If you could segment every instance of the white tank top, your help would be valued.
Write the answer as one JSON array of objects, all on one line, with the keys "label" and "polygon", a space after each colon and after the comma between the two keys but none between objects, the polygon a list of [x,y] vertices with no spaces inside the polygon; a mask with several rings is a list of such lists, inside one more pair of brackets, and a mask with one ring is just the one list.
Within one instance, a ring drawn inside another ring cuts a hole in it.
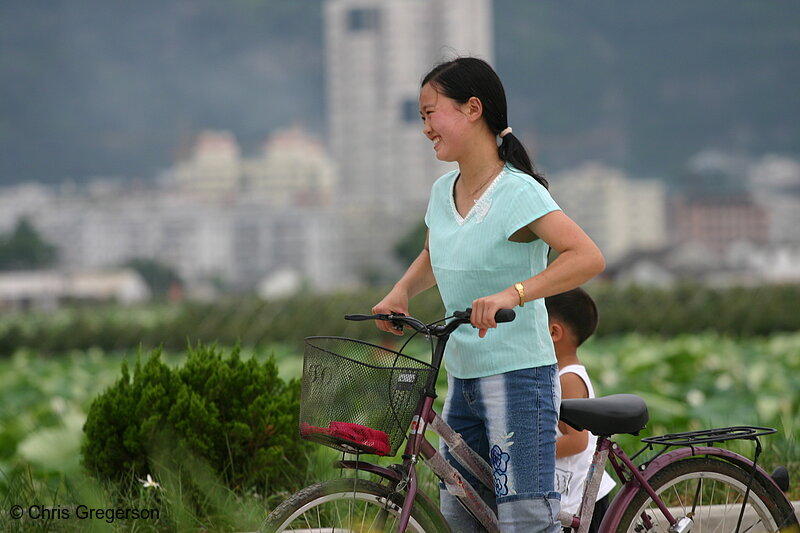
[{"label": "white tank top", "polygon": [[[561,510],[572,514],[577,513],[583,494],[583,486],[586,475],[591,464],[596,445],[597,437],[589,431],[588,447],[580,453],[570,456],[556,459],[556,490],[561,493]],[[559,377],[568,373],[573,373],[582,379],[587,389],[589,398],[595,397],[592,385],[584,366],[580,365],[570,365],[559,370]],[[616,483],[610,475],[604,471],[597,499],[604,497],[612,490]],[[557,428],[557,436],[561,438],[562,434]]]}]

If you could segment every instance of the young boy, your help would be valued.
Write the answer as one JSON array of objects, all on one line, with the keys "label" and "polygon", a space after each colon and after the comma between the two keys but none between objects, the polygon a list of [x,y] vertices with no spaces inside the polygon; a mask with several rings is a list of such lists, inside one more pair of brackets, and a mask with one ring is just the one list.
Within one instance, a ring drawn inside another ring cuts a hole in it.
[{"label": "young boy", "polygon": [[[596,305],[587,292],[580,287],[545,299],[548,314],[549,328],[557,358],[563,398],[594,398],[594,391],[585,367],[580,362],[577,355],[577,349],[596,329],[598,318]],[[561,494],[561,509],[572,514],[577,513],[583,494],[583,482],[592,460],[597,438],[588,431],[579,431],[559,421],[556,448],[556,488]],[[589,532],[596,533],[609,504],[609,494],[616,482],[604,471]]]}]

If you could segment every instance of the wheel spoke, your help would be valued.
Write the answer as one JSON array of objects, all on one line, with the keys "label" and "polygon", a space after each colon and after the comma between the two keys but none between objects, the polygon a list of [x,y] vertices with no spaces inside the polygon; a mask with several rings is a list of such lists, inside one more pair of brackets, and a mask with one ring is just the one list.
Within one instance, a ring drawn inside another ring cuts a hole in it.
[{"label": "wheel spoke", "polygon": [[355,479],[354,482],[354,489],[352,495],[352,500],[350,500],[348,516],[348,526],[352,531],[352,526],[354,522],[353,518],[353,514],[354,506],[356,500],[357,494],[355,490]]},{"label": "wheel spoke", "polygon": [[[304,532],[324,533],[363,533],[395,530],[401,511],[402,499],[390,492],[385,486],[365,480],[359,480],[354,484],[352,480],[339,479],[318,484],[297,493],[271,513],[260,530],[263,533],[272,533],[297,529]],[[412,533],[422,533],[447,529],[443,519],[436,508],[428,505],[423,500],[416,503],[412,509],[407,532]]]},{"label": "wheel spoke", "polygon": [[[694,517],[697,513],[697,506],[698,502],[702,497],[703,481],[703,477],[698,477],[697,484],[694,496],[692,502],[692,507],[690,512],[690,516]],[[702,527],[701,527],[698,533],[702,533]]]},{"label": "wheel spoke", "polygon": [[[676,520],[687,518],[692,519],[692,533],[729,533],[735,527],[744,505],[745,512],[740,531],[744,533],[753,533],[765,530],[774,533],[787,515],[791,517],[791,511],[782,494],[773,490],[757,477],[753,481],[751,472],[734,464],[711,457],[696,457],[669,464],[649,479],[651,486],[671,511]],[[667,532],[670,526],[661,511],[645,491],[641,490],[632,500],[622,515],[617,532]],[[750,484],[746,506],[744,497]]]},{"label": "wheel spoke", "polygon": [[342,523],[341,517],[339,511],[339,507],[338,502],[335,502],[334,504],[335,512],[336,510],[337,523]]}]

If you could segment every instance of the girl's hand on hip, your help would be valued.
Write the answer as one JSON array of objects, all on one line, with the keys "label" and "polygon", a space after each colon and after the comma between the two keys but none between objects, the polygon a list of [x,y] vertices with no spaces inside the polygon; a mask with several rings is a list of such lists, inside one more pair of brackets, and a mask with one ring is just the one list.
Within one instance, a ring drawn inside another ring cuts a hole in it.
[{"label": "girl's hand on hip", "polygon": [[505,290],[495,294],[474,300],[472,304],[471,322],[473,326],[479,329],[479,337],[484,338],[489,330],[487,329],[498,327],[494,317],[498,310],[503,309],[512,309],[519,304],[519,295],[513,286]]}]

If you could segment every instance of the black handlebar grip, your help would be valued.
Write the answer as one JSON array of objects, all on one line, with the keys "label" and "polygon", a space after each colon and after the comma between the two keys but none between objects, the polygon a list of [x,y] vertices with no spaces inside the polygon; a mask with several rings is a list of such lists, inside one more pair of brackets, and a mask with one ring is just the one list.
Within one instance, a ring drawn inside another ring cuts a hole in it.
[{"label": "black handlebar grip", "polygon": [[515,319],[516,315],[515,311],[512,309],[499,309],[495,315],[495,321],[498,323],[502,323],[511,322]]},{"label": "black handlebar grip", "polygon": [[[515,311],[512,309],[501,309],[496,312],[495,317],[495,321],[498,323],[502,323],[511,322],[515,319],[516,315]],[[468,308],[462,312],[458,311],[454,312],[454,316],[459,319],[469,321],[472,312],[472,308]]]},{"label": "black handlebar grip", "polygon": [[374,319],[378,318],[378,315],[351,314],[348,314],[344,316],[345,320],[356,321],[374,320]]}]

